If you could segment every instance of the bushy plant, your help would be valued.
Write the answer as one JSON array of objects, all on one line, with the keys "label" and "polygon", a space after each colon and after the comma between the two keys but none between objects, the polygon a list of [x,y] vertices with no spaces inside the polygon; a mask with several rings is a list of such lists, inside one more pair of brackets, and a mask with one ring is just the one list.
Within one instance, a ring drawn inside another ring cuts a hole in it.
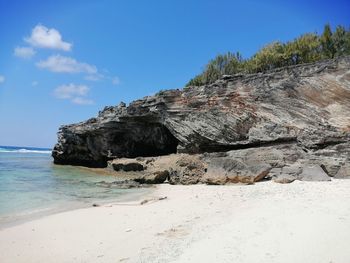
[{"label": "bushy plant", "polygon": [[189,81],[186,86],[198,86],[213,83],[224,75],[231,75],[239,73],[253,73],[262,72],[280,67],[305,63],[315,62],[322,59],[333,58],[339,56],[350,55],[350,29],[346,30],[344,26],[337,26],[333,34],[329,23],[324,28],[323,33],[319,35],[315,33],[306,33],[291,41],[284,43],[278,41],[270,43],[262,48],[249,59],[244,59],[239,52],[235,53],[228,52],[225,54],[220,54],[210,61],[206,66],[203,72]]}]

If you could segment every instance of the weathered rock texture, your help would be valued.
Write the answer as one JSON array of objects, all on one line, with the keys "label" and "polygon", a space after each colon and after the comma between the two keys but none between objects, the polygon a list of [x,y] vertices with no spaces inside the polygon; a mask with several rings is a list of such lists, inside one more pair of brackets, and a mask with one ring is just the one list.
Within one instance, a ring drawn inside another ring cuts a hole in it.
[{"label": "weathered rock texture", "polygon": [[[303,172],[295,168],[298,163],[302,167],[319,165],[328,176],[347,177],[350,152],[349,142],[350,134],[350,56],[337,59],[279,69],[263,74],[225,76],[213,84],[200,87],[189,87],[182,90],[168,90],[133,102],[127,106],[123,103],[114,107],[107,107],[96,117],[80,123],[62,126],[58,134],[58,142],[53,151],[54,162],[58,164],[69,164],[93,167],[105,167],[108,160],[125,157],[129,158],[166,155],[176,153],[202,154],[200,158],[210,158],[205,161],[206,168],[193,168],[205,172],[202,179],[191,177],[191,170],[186,166],[188,177],[193,179],[191,183],[200,182],[206,176],[207,183],[230,182],[254,182],[269,175],[279,182],[294,181],[291,171],[296,170],[295,178]],[[260,158],[258,148],[269,148],[269,157]],[[204,152],[229,152],[220,157],[210,156]],[[169,171],[169,180],[175,183],[181,180]],[[245,151],[249,152],[258,162],[247,160]],[[286,170],[289,177],[277,179],[284,172],[278,168]],[[220,169],[224,172],[214,179],[214,173]]]}]

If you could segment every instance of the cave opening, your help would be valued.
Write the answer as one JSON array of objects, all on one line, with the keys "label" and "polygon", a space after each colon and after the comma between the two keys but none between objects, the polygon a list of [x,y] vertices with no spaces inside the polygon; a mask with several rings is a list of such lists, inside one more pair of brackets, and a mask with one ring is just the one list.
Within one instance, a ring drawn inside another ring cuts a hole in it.
[{"label": "cave opening", "polygon": [[111,154],[111,159],[124,157],[129,158],[158,156],[171,154],[177,152],[177,147],[179,142],[174,135],[170,132],[168,128],[162,124],[158,123],[138,122],[130,122],[130,121],[122,125],[119,123],[117,131],[110,136],[110,140],[107,144],[108,150]]}]

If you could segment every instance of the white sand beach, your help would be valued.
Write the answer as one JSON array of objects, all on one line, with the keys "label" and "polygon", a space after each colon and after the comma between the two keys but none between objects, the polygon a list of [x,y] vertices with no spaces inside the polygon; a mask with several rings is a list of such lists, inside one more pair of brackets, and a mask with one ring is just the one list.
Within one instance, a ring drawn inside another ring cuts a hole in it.
[{"label": "white sand beach", "polygon": [[350,263],[350,180],[334,180],[330,182],[296,182],[285,185],[268,182],[263,182],[252,185],[236,185],[214,186],[199,185],[183,186],[159,185],[155,191],[144,199],[167,197],[165,200],[153,201],[140,205],[140,201],[76,210],[53,215],[0,230],[0,263],[19,262],[146,262],[269,262]]}]

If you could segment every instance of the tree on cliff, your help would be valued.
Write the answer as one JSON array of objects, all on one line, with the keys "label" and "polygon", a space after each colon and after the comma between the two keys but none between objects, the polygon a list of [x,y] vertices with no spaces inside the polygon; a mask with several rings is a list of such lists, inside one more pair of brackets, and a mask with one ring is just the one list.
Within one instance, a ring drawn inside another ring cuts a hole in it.
[{"label": "tree on cliff", "polygon": [[249,72],[259,72],[269,70],[278,67],[284,66],[285,64],[285,56],[284,58],[285,50],[285,46],[280,42],[274,42],[272,43],[267,45],[260,50],[250,59],[252,63],[246,64],[246,70]]},{"label": "tree on cliff", "polygon": [[189,85],[196,86],[207,84],[211,83],[218,79],[223,75],[231,75],[236,74],[244,70],[243,61],[244,61],[242,56],[239,52],[235,53],[227,52],[229,53],[219,55],[207,64],[203,73],[190,80]]},{"label": "tree on cliff", "polygon": [[341,26],[337,26],[337,27],[335,31],[332,36],[332,39],[335,51],[335,56],[340,56],[350,54],[350,30],[346,31],[345,27]]},{"label": "tree on cliff", "polygon": [[287,46],[287,50],[285,55],[288,59],[290,65],[295,65],[299,64],[304,63],[314,62],[322,58],[320,47],[320,42],[319,37],[315,34],[309,33],[303,35],[291,42],[286,44]]},{"label": "tree on cliff", "polygon": [[210,61],[205,67],[204,71],[189,81],[186,86],[198,86],[213,83],[224,75],[231,75],[239,73],[253,73],[262,72],[280,67],[305,63],[315,62],[327,58],[332,58],[345,55],[350,55],[350,29],[346,30],[344,26],[337,26],[335,32],[333,33],[329,24],[324,27],[323,33],[319,35],[315,33],[306,33],[291,41],[284,43],[278,41],[270,43],[262,48],[249,59],[244,59],[239,52],[235,53],[229,52],[225,54],[220,54]]},{"label": "tree on cliff", "polygon": [[331,28],[329,24],[326,24],[324,28],[323,34],[321,35],[320,40],[322,49],[322,53],[323,57],[328,58],[333,58],[335,54],[334,41],[333,41]]}]

